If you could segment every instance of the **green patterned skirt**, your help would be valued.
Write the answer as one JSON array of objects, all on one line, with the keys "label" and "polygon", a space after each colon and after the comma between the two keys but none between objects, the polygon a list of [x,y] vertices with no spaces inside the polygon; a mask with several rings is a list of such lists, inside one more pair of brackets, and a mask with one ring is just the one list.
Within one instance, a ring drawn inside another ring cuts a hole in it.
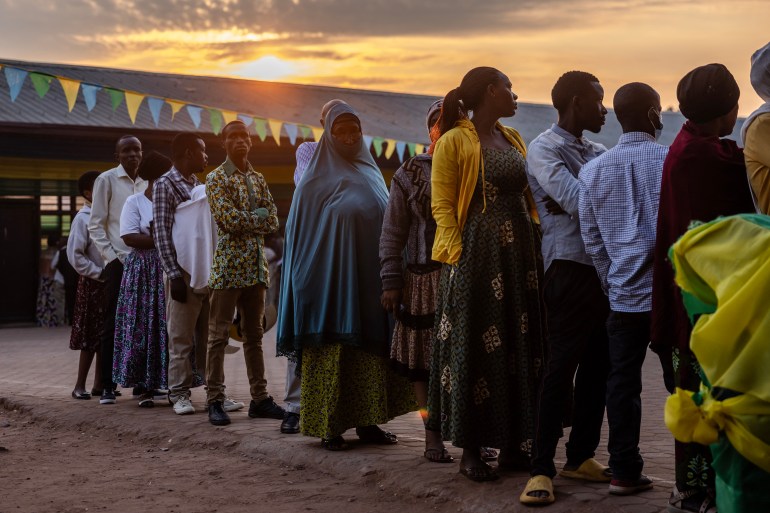
[{"label": "green patterned skirt", "polygon": [[408,380],[392,371],[386,358],[376,356],[351,346],[336,343],[321,346],[304,348],[302,354],[301,421],[301,431],[304,435],[327,439],[341,434],[351,428],[385,423],[396,417],[418,409],[412,387]]}]

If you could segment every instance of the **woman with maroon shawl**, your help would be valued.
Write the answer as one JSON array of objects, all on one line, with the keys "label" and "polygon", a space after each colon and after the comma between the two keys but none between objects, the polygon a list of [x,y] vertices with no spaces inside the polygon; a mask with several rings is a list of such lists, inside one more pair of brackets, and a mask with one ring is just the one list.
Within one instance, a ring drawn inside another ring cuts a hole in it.
[{"label": "woman with maroon shawl", "polygon": [[[651,338],[653,350],[659,354],[666,373],[674,382],[667,380],[667,388],[673,393],[673,385],[688,390],[698,390],[701,382],[700,367],[689,346],[692,325],[686,313],[668,256],[669,249],[694,221],[708,222],[718,217],[755,211],[748,183],[743,152],[733,140],[719,138],[731,134],[737,119],[739,88],[732,74],[722,64],[709,64],[692,70],[678,83],[677,94],[681,111],[687,120],[670,148],[663,170],[655,249]],[[714,475],[710,465],[711,454],[707,446],[675,442],[676,485],[672,493],[669,511],[699,511],[710,513],[717,510],[714,501]]]}]

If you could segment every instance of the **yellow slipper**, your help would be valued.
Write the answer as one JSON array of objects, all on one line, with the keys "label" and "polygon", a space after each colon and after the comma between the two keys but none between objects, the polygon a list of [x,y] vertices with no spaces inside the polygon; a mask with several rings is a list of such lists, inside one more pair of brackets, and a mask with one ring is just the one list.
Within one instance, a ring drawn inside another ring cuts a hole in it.
[{"label": "yellow slipper", "polygon": [[566,478],[576,479],[593,482],[611,482],[611,473],[608,467],[603,465],[593,458],[589,458],[582,463],[576,470],[567,470],[566,468],[559,472],[559,475]]},{"label": "yellow slipper", "polygon": [[[544,475],[538,475],[529,479],[525,487],[520,496],[520,503],[527,505],[543,505],[553,503],[555,499],[552,480],[548,477]],[[549,494],[545,497],[540,497],[528,495],[532,492],[545,492]]]}]

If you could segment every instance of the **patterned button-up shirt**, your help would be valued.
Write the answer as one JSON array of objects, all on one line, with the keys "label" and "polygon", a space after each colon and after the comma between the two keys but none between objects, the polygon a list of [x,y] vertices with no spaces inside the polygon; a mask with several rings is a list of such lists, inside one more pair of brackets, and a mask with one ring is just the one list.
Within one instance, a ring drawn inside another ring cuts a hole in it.
[{"label": "patterned button-up shirt", "polygon": [[172,231],[176,207],[181,203],[190,199],[191,190],[201,183],[194,174],[188,181],[174,166],[169,171],[155,181],[153,188],[153,233],[156,247],[160,255],[163,269],[169,279],[174,279],[182,276],[182,272],[176,260],[176,252],[173,244]]},{"label": "patterned button-up shirt", "polygon": [[652,296],[653,255],[656,239],[656,230],[663,166],[669,148],[656,143],[653,136],[643,132],[630,132],[622,135],[617,146],[583,166],[579,176],[581,192],[579,203],[580,226],[587,253],[591,256],[613,311],[630,312],[646,312],[651,310]]},{"label": "patterned button-up shirt", "polygon": [[[208,287],[215,289],[245,288],[257,284],[269,285],[267,263],[264,251],[264,235],[276,232],[279,226],[276,207],[263,175],[255,171],[249,163],[245,173],[241,171],[228,159],[206,177],[206,189],[211,212],[218,229],[218,239]],[[267,209],[267,215],[260,215],[259,209]]]}]

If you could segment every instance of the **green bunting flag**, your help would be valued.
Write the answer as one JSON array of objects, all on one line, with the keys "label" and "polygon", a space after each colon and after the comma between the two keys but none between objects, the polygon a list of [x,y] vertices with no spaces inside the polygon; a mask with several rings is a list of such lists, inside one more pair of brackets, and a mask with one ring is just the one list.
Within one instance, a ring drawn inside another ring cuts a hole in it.
[{"label": "green bunting flag", "polygon": [[104,88],[108,94],[110,98],[113,112],[117,109],[118,106],[122,103],[125,96],[124,91],[116,89],[110,88]]},{"label": "green bunting flag", "polygon": [[35,90],[41,99],[43,98],[50,89],[51,83],[54,77],[49,75],[41,74],[33,72],[33,73],[28,74]]}]

